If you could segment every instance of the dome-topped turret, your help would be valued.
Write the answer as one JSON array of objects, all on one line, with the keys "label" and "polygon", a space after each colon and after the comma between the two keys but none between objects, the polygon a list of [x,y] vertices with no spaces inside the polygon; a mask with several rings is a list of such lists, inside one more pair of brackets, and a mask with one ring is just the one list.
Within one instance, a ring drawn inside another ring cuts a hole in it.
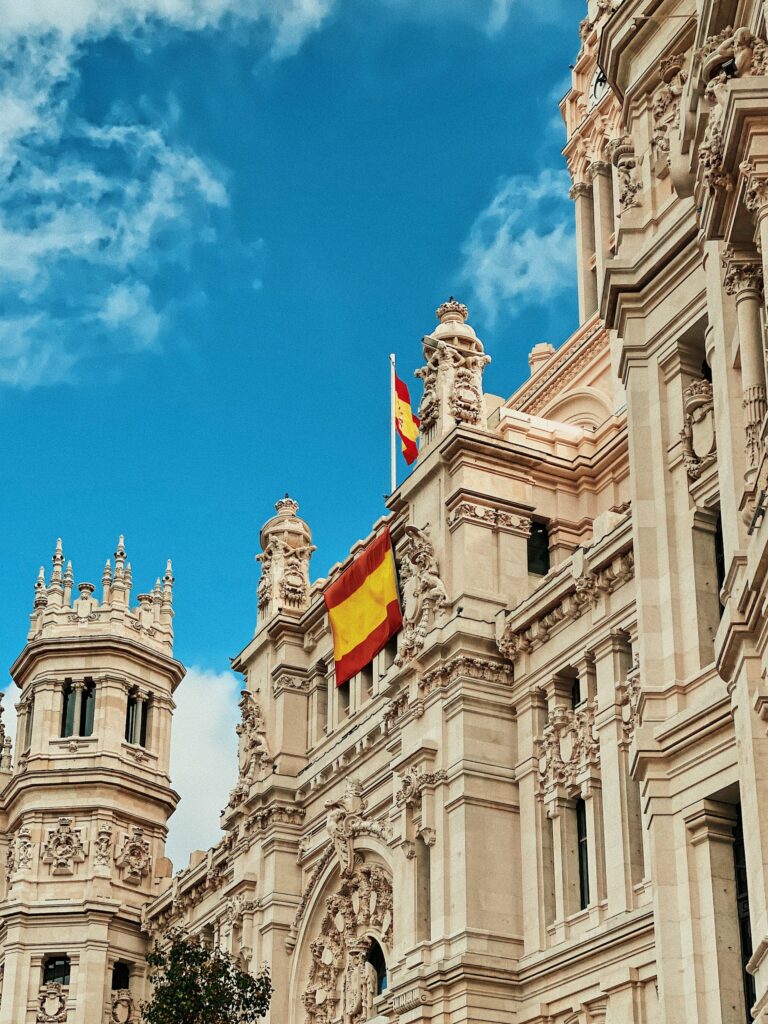
[{"label": "dome-topped turret", "polygon": [[259,532],[262,551],[256,558],[261,564],[261,575],[258,586],[258,617],[259,623],[279,612],[303,613],[309,602],[309,560],[315,548],[312,542],[312,533],[307,523],[297,515],[299,504],[287,494],[275,504],[277,514],[268,520]]}]

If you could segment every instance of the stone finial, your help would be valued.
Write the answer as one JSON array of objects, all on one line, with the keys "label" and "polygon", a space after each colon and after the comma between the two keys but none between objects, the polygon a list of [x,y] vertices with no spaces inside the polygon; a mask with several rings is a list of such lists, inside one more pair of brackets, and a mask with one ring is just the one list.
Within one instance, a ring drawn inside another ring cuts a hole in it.
[{"label": "stone finial", "polygon": [[101,581],[102,582],[103,594],[102,602],[105,606],[109,604],[112,579],[111,563],[110,559],[107,559],[104,568]]},{"label": "stone finial", "polygon": [[275,508],[279,516],[296,516],[299,508],[299,503],[292,499],[287,492],[286,492],[283,498],[278,500],[275,505]]},{"label": "stone finial", "polygon": [[440,305],[436,311],[436,317],[441,323],[452,322],[465,322],[468,317],[468,307],[458,301],[451,295],[448,300]]},{"label": "stone finial", "polygon": [[259,620],[267,618],[277,612],[302,613],[309,605],[309,561],[315,549],[309,527],[297,514],[299,504],[287,495],[275,504],[277,514],[266,523],[260,533],[262,552],[255,557],[261,564],[261,575],[257,589]]},{"label": "stone finial", "polygon": [[35,593],[34,600],[34,609],[45,607],[48,603],[48,599],[45,575],[45,569],[41,565],[34,588]]},{"label": "stone finial", "polygon": [[56,544],[55,552],[52,558],[53,570],[51,580],[52,583],[56,582],[57,583],[62,581],[62,567],[64,563],[64,557],[61,537],[58,538]]}]

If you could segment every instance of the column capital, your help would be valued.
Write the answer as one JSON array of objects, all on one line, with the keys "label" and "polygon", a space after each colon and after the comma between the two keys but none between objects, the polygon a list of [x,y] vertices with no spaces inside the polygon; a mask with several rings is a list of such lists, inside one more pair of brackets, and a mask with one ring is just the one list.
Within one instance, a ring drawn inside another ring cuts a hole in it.
[{"label": "column capital", "polygon": [[592,160],[588,168],[587,174],[591,182],[599,175],[611,176],[611,163],[604,160]]},{"label": "column capital", "polygon": [[755,173],[751,165],[747,164],[741,167],[747,178],[743,199],[745,207],[758,218],[768,213],[768,174]]},{"label": "column capital", "polygon": [[762,265],[757,261],[736,253],[731,249],[727,249],[722,258],[722,264],[725,270],[724,285],[727,294],[739,296],[749,291],[759,292],[763,283]]},{"label": "column capital", "polygon": [[585,181],[578,181],[573,183],[569,191],[569,196],[572,200],[576,200],[577,198],[590,197],[592,196],[592,187],[590,183]]},{"label": "column capital", "polygon": [[717,841],[732,844],[734,840],[734,830],[737,820],[737,814],[734,805],[718,801],[704,799],[696,803],[684,815],[686,827],[691,835],[691,841],[693,845],[708,841]]}]

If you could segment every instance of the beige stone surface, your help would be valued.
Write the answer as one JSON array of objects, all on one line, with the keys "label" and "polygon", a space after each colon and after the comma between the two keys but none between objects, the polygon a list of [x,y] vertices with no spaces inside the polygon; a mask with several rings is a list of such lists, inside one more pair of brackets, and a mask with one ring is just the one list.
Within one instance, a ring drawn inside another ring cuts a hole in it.
[{"label": "beige stone surface", "polygon": [[[8,864],[0,907],[3,968],[0,1023],[127,1020],[146,991],[145,950],[170,924],[182,924],[235,953],[248,968],[270,962],[275,985],[271,1024],[413,1024],[729,1024],[768,1019],[768,554],[764,265],[768,255],[768,51],[765,4],[706,0],[590,0],[563,113],[578,239],[579,328],[562,345],[531,344],[530,378],[506,400],[483,394],[488,355],[461,302],[449,298],[423,342],[420,457],[413,471],[388,501],[389,511],[323,580],[312,580],[312,531],[287,495],[261,530],[255,632],[233,663],[243,677],[242,719],[231,748],[240,773],[222,818],[226,838],[171,879],[162,844],[176,799],[167,774],[173,691],[184,674],[172,651],[172,571],[132,607],[130,571],[121,542],[98,599],[87,584],[73,600],[74,578],[57,549],[52,576],[38,580],[28,641],[12,670],[21,697],[14,761],[6,740],[0,765],[0,839]],[[323,591],[386,522],[391,531],[403,589],[404,628],[367,668],[337,690]],[[95,692],[92,735],[61,737],[63,701],[85,699]],[[45,958],[66,952],[71,961],[70,985],[43,984]],[[125,732],[128,702],[149,707],[144,746],[139,726]],[[129,990],[110,990],[114,961],[131,964]]]}]

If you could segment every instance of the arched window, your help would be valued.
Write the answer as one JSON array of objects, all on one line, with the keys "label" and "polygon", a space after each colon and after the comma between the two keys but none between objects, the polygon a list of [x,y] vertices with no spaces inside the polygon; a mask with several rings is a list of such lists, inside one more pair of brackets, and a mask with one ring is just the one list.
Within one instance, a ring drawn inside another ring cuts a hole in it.
[{"label": "arched window", "polygon": [[66,955],[56,954],[46,958],[43,969],[43,984],[57,983],[67,987],[70,983],[70,958]]},{"label": "arched window", "polygon": [[387,968],[386,961],[380,945],[375,939],[372,939],[366,959],[372,966],[376,972],[377,982],[377,987],[376,994],[380,995],[388,988]]},{"label": "arched window", "polygon": [[130,986],[130,965],[122,961],[117,961],[113,966],[111,986],[112,990],[128,989]]}]

